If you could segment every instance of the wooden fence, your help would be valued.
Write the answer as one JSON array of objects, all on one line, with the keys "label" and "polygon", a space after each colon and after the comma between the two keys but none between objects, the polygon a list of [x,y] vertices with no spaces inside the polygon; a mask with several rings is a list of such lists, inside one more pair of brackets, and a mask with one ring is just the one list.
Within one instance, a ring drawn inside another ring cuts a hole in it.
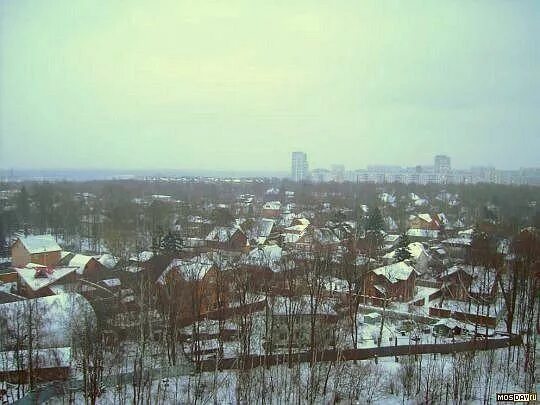
[{"label": "wooden fence", "polygon": [[443,354],[452,354],[460,352],[492,350],[519,345],[523,342],[520,335],[511,335],[513,336],[493,339],[478,339],[465,342],[441,344],[429,344],[386,346],[378,348],[335,350],[336,349],[313,352],[310,351],[290,354],[256,355],[233,358],[203,360],[197,364],[198,371],[206,371],[232,369],[240,369],[244,370],[263,366],[267,367],[282,364],[291,364],[303,362],[331,362],[340,361],[363,360],[379,357],[387,357],[436,353]]},{"label": "wooden fence", "polygon": [[8,272],[4,273],[1,273],[0,276],[0,282],[9,283],[13,282],[17,282],[17,272]]},{"label": "wooden fence", "polygon": [[491,328],[495,328],[497,321],[495,317],[493,317],[482,315],[457,311],[453,311],[443,308],[429,307],[429,315],[440,318],[452,318],[462,322]]}]

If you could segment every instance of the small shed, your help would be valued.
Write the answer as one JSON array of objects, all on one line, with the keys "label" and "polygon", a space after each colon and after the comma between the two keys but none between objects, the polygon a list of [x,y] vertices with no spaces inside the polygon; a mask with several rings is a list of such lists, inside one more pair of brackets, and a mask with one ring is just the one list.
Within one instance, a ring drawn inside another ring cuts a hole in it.
[{"label": "small shed", "polygon": [[364,323],[374,325],[372,324],[377,324],[380,322],[381,314],[380,314],[376,312],[372,312],[364,315]]},{"label": "small shed", "polygon": [[439,336],[450,337],[454,336],[459,335],[464,332],[464,327],[456,321],[452,319],[442,319],[436,323],[433,327],[433,333]]}]

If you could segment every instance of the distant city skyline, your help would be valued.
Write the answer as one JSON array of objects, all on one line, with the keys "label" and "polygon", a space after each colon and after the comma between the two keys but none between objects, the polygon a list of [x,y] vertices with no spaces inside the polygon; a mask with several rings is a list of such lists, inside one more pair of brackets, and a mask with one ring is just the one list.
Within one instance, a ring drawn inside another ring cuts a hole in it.
[{"label": "distant city skyline", "polygon": [[26,180],[49,181],[72,180],[78,181],[93,180],[121,179],[201,177],[216,178],[287,178],[297,182],[343,182],[410,183],[427,184],[431,183],[444,184],[474,184],[480,182],[515,185],[526,184],[540,186],[540,167],[536,167],[512,169],[502,169],[492,166],[474,166],[467,168],[452,168],[452,158],[447,155],[435,155],[431,165],[420,164],[408,166],[390,165],[386,164],[369,165],[364,168],[347,168],[342,164],[333,164],[329,167],[316,167],[310,170],[308,155],[305,151],[293,151],[290,155],[290,171],[238,171],[216,170],[146,169],[131,170],[117,169],[44,169],[40,170],[28,169],[0,169],[0,181],[11,181]]},{"label": "distant city skyline", "polygon": [[[194,175],[194,173],[202,173],[206,172],[215,174],[224,173],[230,174],[239,173],[237,174],[255,173],[262,176],[269,173],[273,176],[291,177],[291,152],[288,153],[286,163],[276,170],[265,170],[255,167],[252,169],[244,169],[194,168],[154,167],[143,168],[137,167],[100,167],[96,166],[84,167],[62,167],[58,166],[29,168],[28,166],[4,166],[0,165],[0,171],[7,173],[11,171],[18,172],[37,172],[41,171],[46,172],[69,173],[70,171],[77,172],[115,172],[120,173],[124,172],[129,173],[139,172],[150,173],[158,173],[162,172],[167,173],[174,172],[178,174],[183,172],[187,175]],[[382,162],[362,165],[351,167],[339,162],[332,162],[327,165],[317,164],[308,158],[309,164],[309,171],[320,169],[330,169],[335,166],[342,166],[345,171],[365,170],[377,167],[391,167],[403,169],[412,169],[418,167],[434,167],[433,161],[421,162],[406,164],[397,164],[390,162]],[[454,167],[452,158],[452,170],[470,170],[476,168],[492,168],[498,170],[509,170],[536,169],[540,168],[540,164],[528,166],[522,166],[506,168],[498,167],[495,165],[485,165],[477,164],[466,166]],[[307,152],[305,156],[310,156]]]}]

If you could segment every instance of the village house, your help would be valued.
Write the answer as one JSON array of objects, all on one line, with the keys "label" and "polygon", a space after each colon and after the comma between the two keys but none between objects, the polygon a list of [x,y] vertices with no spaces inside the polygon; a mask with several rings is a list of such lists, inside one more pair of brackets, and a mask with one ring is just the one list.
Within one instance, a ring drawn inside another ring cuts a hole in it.
[{"label": "village house", "polygon": [[203,238],[209,233],[212,228],[212,223],[209,219],[196,215],[188,215],[186,223],[187,221],[186,231],[187,235],[192,237]]},{"label": "village house", "polygon": [[52,381],[65,381],[70,377],[71,367],[71,348],[67,347],[61,348],[54,348],[34,349],[30,358],[27,350],[5,351],[0,353],[0,381],[6,381],[12,384],[25,384],[29,381],[30,373],[29,363],[31,357],[31,372],[34,380],[41,383]]},{"label": "village house", "polygon": [[314,248],[318,251],[332,251],[337,249],[341,242],[334,232],[328,228],[324,227],[314,229],[313,236]]},{"label": "village house", "polygon": [[61,254],[61,259],[58,264],[60,266],[77,267],[77,274],[89,280],[97,280],[100,276],[104,267],[97,259],[91,256],[79,254],[63,251]]},{"label": "village house", "polygon": [[444,271],[439,275],[438,279],[442,284],[443,297],[455,300],[467,300],[469,296],[469,290],[473,277],[461,266],[455,266]]},{"label": "village house", "polygon": [[463,259],[467,257],[470,253],[472,238],[465,236],[457,237],[445,239],[441,243],[450,257],[452,258]]},{"label": "village house", "polygon": [[415,242],[427,242],[433,240],[437,240],[440,235],[440,231],[431,229],[413,228],[409,228],[406,234],[410,241]]},{"label": "village house", "polygon": [[133,273],[138,273],[147,269],[150,262],[154,258],[154,253],[151,251],[143,251],[129,257],[127,265],[123,270]]},{"label": "village house", "polygon": [[411,300],[415,294],[417,272],[411,264],[405,261],[377,268],[368,273],[366,277],[366,295],[379,298],[405,302]]},{"label": "village house", "polygon": [[189,260],[177,259],[173,259],[157,280],[158,292],[162,303],[169,303],[174,302],[174,305],[178,305],[186,317],[196,317],[210,310],[226,307],[229,297],[225,278],[221,278],[221,269],[211,260],[205,255],[200,255]]},{"label": "village house", "polygon": [[246,251],[249,247],[249,243],[246,235],[239,226],[235,225],[236,226],[216,226],[207,236],[205,240],[209,248],[216,249],[241,252]]},{"label": "village house", "polygon": [[469,301],[471,300],[483,303],[488,303],[493,301],[496,295],[497,289],[497,272],[493,269],[487,269],[481,266],[459,265],[461,266],[455,266],[442,273],[438,278],[442,283],[444,296],[449,299],[464,301]]},{"label": "village house", "polygon": [[55,266],[60,260],[62,250],[52,235],[31,235],[18,238],[11,247],[12,255],[12,265],[15,267],[22,267],[29,263],[39,264],[45,266]]},{"label": "village house", "polygon": [[433,215],[425,213],[421,214],[409,216],[409,228],[418,229],[431,230],[435,230],[440,231],[443,227],[443,223],[447,217],[437,215],[437,214]]},{"label": "village house", "polygon": [[56,267],[44,266],[40,264],[29,263],[24,267],[19,267],[15,268],[17,275],[17,288],[18,294],[27,298],[33,298],[49,296],[62,291],[62,285],[70,285],[74,283],[78,280],[77,267]]},{"label": "village house", "polygon": [[[66,379],[70,376],[72,362],[71,353],[72,345],[77,343],[78,338],[96,327],[97,321],[95,313],[88,301],[78,294],[70,293],[0,304],[0,328],[3,333],[2,344],[0,348],[0,379],[16,384],[28,383],[28,373],[32,372],[34,378],[40,382]],[[29,366],[29,337],[27,328],[20,329],[21,321],[25,324],[31,323],[39,332],[32,335],[32,362]]]},{"label": "village house", "polygon": [[250,245],[257,245],[264,244],[272,235],[277,236],[273,232],[275,221],[274,219],[264,218],[256,218],[258,219],[244,221],[241,226],[245,233],[248,238]]},{"label": "village house", "polygon": [[265,218],[275,218],[279,217],[281,208],[281,202],[279,201],[268,201],[263,205],[262,209],[261,216]]},{"label": "village house", "polygon": [[[418,273],[422,274],[427,271],[431,258],[429,253],[422,243],[418,242],[413,242],[408,245],[408,249],[411,255],[410,261],[414,264],[415,269]],[[389,264],[394,263],[395,261],[396,250],[393,250],[382,257]]]},{"label": "village house", "polygon": [[433,331],[434,335],[444,337],[452,337],[458,335],[460,335],[467,330],[463,323],[450,318],[440,319],[437,323],[435,323],[433,327]]},{"label": "village house", "polygon": [[389,252],[396,248],[400,240],[401,236],[402,235],[396,234],[387,234],[384,236],[383,243],[383,250],[387,252]]},{"label": "village house", "polygon": [[255,290],[274,282],[279,284],[279,280],[284,278],[282,273],[294,268],[294,262],[289,259],[285,251],[277,244],[260,246],[250,251],[240,262],[240,271],[247,275],[248,279],[248,285]]}]

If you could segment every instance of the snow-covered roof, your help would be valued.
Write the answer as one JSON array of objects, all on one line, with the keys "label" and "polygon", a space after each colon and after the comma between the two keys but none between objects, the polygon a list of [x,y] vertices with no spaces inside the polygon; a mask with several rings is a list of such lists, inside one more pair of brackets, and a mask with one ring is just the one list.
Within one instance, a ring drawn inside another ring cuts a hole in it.
[{"label": "snow-covered roof", "polygon": [[94,257],[85,255],[79,254],[75,254],[71,259],[68,264],[69,267],[77,267],[77,273],[79,274],[83,274],[85,268],[89,261],[93,259],[93,258]]},{"label": "snow-covered roof", "polygon": [[345,292],[349,290],[349,285],[347,281],[339,278],[333,277],[329,277],[329,278],[323,281],[323,287],[327,290],[332,291]]},{"label": "snow-covered roof", "polygon": [[260,244],[265,243],[267,239],[270,235],[276,220],[265,218],[258,218],[255,222],[253,226],[246,233],[250,240],[256,240]]},{"label": "snow-covered roof", "polygon": [[429,256],[429,255],[425,248],[423,244],[419,242],[413,242],[408,245],[408,248],[411,254],[411,256],[414,260],[418,260],[419,257],[423,254],[427,256]]},{"label": "snow-covered roof", "polygon": [[415,270],[412,266],[403,261],[374,269],[373,271],[375,274],[384,276],[386,279],[392,283],[395,283],[401,280],[407,280],[410,276]]},{"label": "snow-covered roof", "polygon": [[387,291],[386,287],[382,285],[378,284],[374,284],[373,287],[378,291],[384,295],[386,295]]},{"label": "snow-covered roof", "polygon": [[263,209],[268,210],[280,210],[281,208],[281,202],[279,201],[268,201],[263,205]]},{"label": "snow-covered roof", "polygon": [[432,238],[438,238],[439,234],[439,231],[435,230],[422,229],[416,228],[411,228],[406,232],[407,236],[417,237]]},{"label": "snow-covered roof", "polygon": [[[222,321],[211,319],[203,319],[198,322],[198,333],[207,334],[219,334],[221,330],[225,329],[230,330],[237,330],[238,326],[234,322],[230,321],[225,321],[225,325],[222,325]],[[191,335],[193,332],[193,325],[189,325],[182,328],[181,330],[183,334]]]},{"label": "snow-covered roof", "polygon": [[173,259],[157,280],[158,284],[165,284],[167,279],[168,274],[174,271],[187,281],[196,281],[201,280],[214,265],[214,264],[206,255],[201,255],[195,257],[190,260],[177,259]]},{"label": "snow-covered roof", "polygon": [[19,240],[30,254],[49,252],[61,251],[62,250],[52,235],[31,235],[24,237],[20,237]]},{"label": "snow-covered roof", "polygon": [[446,225],[450,222],[449,221],[445,213],[440,213],[436,215],[438,219],[441,224]]},{"label": "snow-covered roof", "polygon": [[47,267],[40,264],[28,263],[24,268],[15,268],[18,275],[31,290],[35,291],[48,286],[56,282],[70,274],[77,271],[79,267]]},{"label": "snow-covered roof", "polygon": [[458,237],[454,238],[449,238],[440,242],[446,245],[461,246],[470,246],[472,242],[472,239],[468,237]]},{"label": "snow-covered roof", "polygon": [[104,266],[110,270],[114,268],[117,264],[119,260],[117,258],[110,254],[106,253],[101,256],[98,261]]},{"label": "snow-covered roof", "polygon": [[453,266],[447,269],[440,274],[440,278],[445,278],[461,271],[470,275],[470,273],[466,267],[467,266],[463,266],[455,265],[457,266]]},{"label": "snow-covered roof", "polygon": [[267,246],[258,247],[250,251],[243,260],[245,264],[254,266],[269,267],[273,271],[277,271],[281,270],[280,263],[284,255],[284,253],[281,247],[277,245],[265,245]]},{"label": "snow-covered roof", "polygon": [[417,216],[424,221],[428,222],[432,222],[432,218],[430,214],[426,214],[424,213],[422,214],[418,214]]},{"label": "snow-covered roof", "polygon": [[340,242],[339,238],[338,238],[332,230],[328,228],[318,228],[314,230],[314,239],[318,242],[324,245],[327,244],[335,244]]},{"label": "snow-covered roof", "polygon": [[306,218],[302,217],[298,217],[293,220],[293,223],[297,223],[296,224],[308,226],[310,223],[310,221]]},{"label": "snow-covered roof", "polygon": [[282,235],[283,239],[283,243],[294,243],[298,242],[299,239],[303,237],[303,234],[291,233],[283,233]]},{"label": "snow-covered roof", "polygon": [[363,254],[358,254],[358,255],[355,260],[355,265],[359,266],[363,266],[368,264],[368,262],[371,263],[375,262],[375,259],[369,257]]},{"label": "snow-covered roof", "polygon": [[470,229],[463,230],[458,232],[458,235],[461,236],[472,236],[474,232],[474,229],[472,228],[468,228]]},{"label": "snow-covered roof", "polygon": [[269,188],[271,189],[267,189],[266,192],[267,195],[275,195],[279,194],[280,190],[279,188]]},{"label": "snow-covered roof", "polygon": [[101,280],[101,283],[110,288],[117,287],[121,285],[121,280],[117,278],[110,278],[112,279],[107,279]]},{"label": "snow-covered roof", "polygon": [[13,330],[12,334],[6,334],[5,349],[10,350],[17,344],[17,336],[15,332],[22,317],[32,311],[34,325],[39,331],[39,339],[35,340],[36,347],[42,348],[66,347],[72,345],[72,338],[74,334],[82,333],[89,328],[95,328],[97,322],[93,308],[85,298],[75,293],[68,293],[21,301],[12,302],[0,305],[0,324],[4,323],[8,331]]},{"label": "snow-covered roof", "polygon": [[390,204],[394,204],[396,202],[396,198],[394,195],[384,192],[379,195],[379,199],[383,202]]},{"label": "snow-covered roof", "polygon": [[149,261],[154,255],[155,254],[151,251],[142,251],[136,255],[129,258],[130,261],[135,262],[144,263]]},{"label": "snow-covered roof", "polygon": [[397,234],[387,234],[386,236],[385,234],[384,240],[385,242],[389,242],[389,243],[398,241],[399,240],[401,236]]},{"label": "snow-covered roof", "polygon": [[[408,245],[408,249],[411,255],[411,259],[417,260],[423,254],[427,256],[429,256],[428,252],[427,252],[422,243],[418,242],[413,242]],[[387,259],[391,259],[394,258],[397,252],[397,249],[396,249],[384,255],[383,258]]]},{"label": "snow-covered roof", "polygon": [[[34,369],[55,368],[65,368],[70,367],[71,355],[71,347],[62,347],[60,348],[56,348],[38,349],[32,352],[32,362]],[[26,370],[28,366],[29,358],[27,350],[18,350],[14,351],[0,352],[0,372],[13,372]]]},{"label": "snow-covered roof", "polygon": [[434,327],[439,326],[444,326],[450,329],[455,329],[453,328],[458,327],[463,328],[463,323],[457,321],[451,318],[443,318],[438,321],[438,322],[434,324]]},{"label": "snow-covered roof", "polygon": [[208,219],[204,218],[200,216],[195,216],[191,215],[187,217],[187,222],[192,223],[206,224],[210,224],[212,222]]},{"label": "snow-covered roof", "polygon": [[306,228],[306,226],[304,225],[299,224],[297,225],[292,225],[284,229],[285,232],[288,233],[299,233],[303,232]]},{"label": "snow-covered roof", "polygon": [[238,231],[242,232],[240,228],[237,226],[228,227],[224,226],[216,226],[207,236],[205,239],[207,241],[215,241],[219,242],[224,243],[228,242],[233,235]]}]

